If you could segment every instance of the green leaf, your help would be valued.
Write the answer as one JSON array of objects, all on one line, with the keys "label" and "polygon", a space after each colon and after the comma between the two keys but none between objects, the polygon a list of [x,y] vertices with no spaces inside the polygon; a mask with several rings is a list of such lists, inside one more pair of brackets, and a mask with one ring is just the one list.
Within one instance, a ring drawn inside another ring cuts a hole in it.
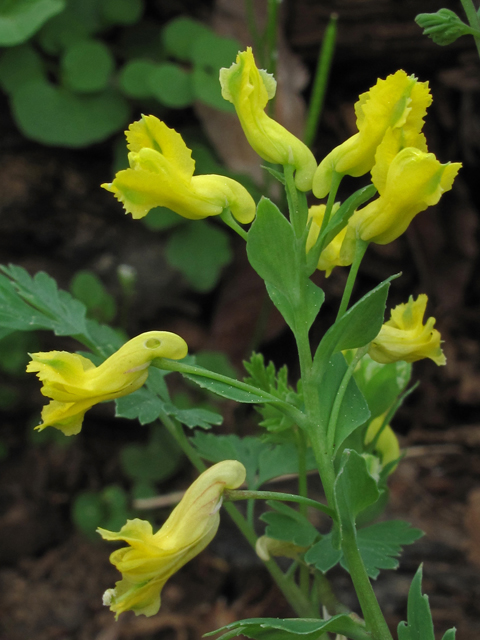
[{"label": "green leaf", "polygon": [[[401,553],[403,546],[411,544],[424,535],[422,531],[412,527],[406,522],[399,520],[394,520],[377,523],[357,530],[357,544],[367,572],[371,578],[376,579],[382,569],[397,569],[399,565],[398,557]],[[341,564],[346,568],[345,562]]]},{"label": "green leaf", "polygon": [[223,111],[234,112],[233,105],[224,99],[221,94],[221,87],[218,80],[221,67],[230,67],[235,60],[238,52],[243,48],[237,40],[221,37],[209,31],[196,37],[191,47],[192,61],[194,65],[193,74],[193,91],[195,98],[211,106]]},{"label": "green leaf", "polygon": [[186,107],[191,105],[194,99],[194,95],[191,72],[185,70],[178,65],[168,62],[156,65],[151,71],[147,79],[147,84],[150,90],[150,95],[155,98],[163,105],[168,107],[177,109]]},{"label": "green leaf", "polygon": [[400,622],[397,629],[399,640],[434,640],[434,632],[432,618],[427,595],[422,595],[421,589],[422,577],[422,564],[417,571],[412,581],[408,597],[407,615],[408,623]]},{"label": "green leaf", "polygon": [[227,355],[223,352],[210,350],[197,351],[195,355],[195,364],[199,366],[219,374],[233,378],[236,378],[237,372],[231,363]]},{"label": "green leaf", "polygon": [[[157,64],[151,60],[135,59],[126,63],[122,69],[119,78],[120,88],[127,96],[138,99],[142,99],[149,98],[153,96],[150,80],[150,76],[157,68]],[[176,213],[175,217],[179,217]],[[122,143],[124,146],[124,139]]]},{"label": "green leaf", "polygon": [[468,26],[459,18],[455,12],[445,8],[441,8],[435,13],[423,13],[416,16],[415,21],[423,30],[423,34],[429,37],[437,44],[441,46],[445,46],[455,42],[458,38],[471,32]]},{"label": "green leaf", "polygon": [[353,450],[346,449],[342,454],[340,470],[337,475],[334,487],[334,491],[336,503],[336,509],[339,516],[341,532],[344,529],[350,531],[355,530],[355,517],[379,498],[379,491],[375,479],[369,474],[365,458]]},{"label": "green leaf", "polygon": [[180,409],[171,404],[167,404],[165,407],[166,412],[170,415],[175,417],[181,423],[190,428],[199,427],[205,429],[210,429],[214,425],[221,425],[223,421],[223,417],[221,414],[201,408]]},{"label": "green leaf", "polygon": [[386,412],[394,403],[398,397],[405,389],[410,379],[412,367],[411,363],[401,361],[388,364],[381,364],[374,361],[367,354],[361,360],[355,371],[354,376],[356,382],[367,402],[371,413],[371,418],[374,418]]},{"label": "green leaf", "polygon": [[317,349],[314,359],[314,367],[320,383],[327,364],[332,354],[341,351],[365,346],[377,336],[383,323],[387,295],[391,280],[396,276],[392,276],[373,289],[347,311],[338,322],[331,326],[324,336]]},{"label": "green leaf", "polygon": [[[187,220],[166,207],[155,207],[149,211],[149,212],[141,221],[150,229],[157,231],[163,231],[182,224],[188,224]],[[125,148],[124,140],[122,140],[122,148]]]},{"label": "green leaf", "polygon": [[109,23],[115,25],[131,25],[136,23],[141,17],[144,11],[144,5],[143,0],[101,0],[100,5],[101,16]]},{"label": "green leaf", "polygon": [[226,632],[216,640],[226,640],[241,635],[257,640],[301,640],[317,640],[325,633],[329,632],[345,636],[353,640],[367,640],[369,637],[362,623],[355,621],[349,616],[345,614],[339,614],[326,620],[301,618],[289,619],[263,618],[256,618],[238,621],[206,634],[208,636],[222,632]]},{"label": "green leaf", "polygon": [[[396,569],[399,565],[398,557],[401,553],[403,546],[411,544],[423,536],[423,532],[418,529],[413,528],[406,522],[399,520],[393,520],[379,523],[357,530],[357,544],[366,570],[370,578],[376,579],[381,569]],[[332,543],[332,537],[330,533],[310,548],[305,555],[305,561],[325,573],[339,562],[348,571],[347,565],[342,552],[334,547]]]},{"label": "green leaf", "polygon": [[[208,376],[209,370],[204,370],[207,375],[187,374],[183,374],[185,378],[194,382],[199,386],[209,391],[222,397],[243,403],[258,404],[262,404],[266,402],[274,402],[259,390],[255,390],[252,386],[251,390],[246,390],[239,388],[234,384],[213,379]],[[237,381],[232,379],[232,383]]]},{"label": "green leaf", "polygon": [[[370,418],[369,408],[353,377],[349,381],[339,409],[334,438],[334,451],[337,455],[345,439]],[[338,391],[348,367],[343,354],[337,352],[331,358],[319,389],[320,399],[320,420],[326,432]]]},{"label": "green leaf", "polygon": [[140,445],[134,444],[123,447],[120,453],[120,461],[124,472],[131,480],[143,482],[160,482],[169,478],[178,470],[183,454],[179,446],[166,429],[162,427],[152,427],[150,439],[147,445]]},{"label": "green leaf", "polygon": [[245,467],[247,471],[246,483],[249,489],[257,489],[258,485],[257,478],[259,454],[264,450],[265,446],[261,441],[254,437],[250,437],[240,438],[234,435],[219,435],[201,432],[196,432],[194,437],[189,440],[197,450],[201,457],[211,462],[219,462],[228,459],[240,461]]},{"label": "green leaf", "polygon": [[165,254],[169,264],[179,270],[185,277],[191,286],[197,291],[203,292],[210,291],[219,281],[223,267],[231,261],[232,253],[228,235],[224,230],[212,224],[193,222],[174,229],[168,240]]},{"label": "green leaf", "polygon": [[76,273],[70,285],[70,289],[73,295],[85,305],[89,313],[95,317],[106,322],[110,322],[116,314],[116,307],[114,299],[106,290],[102,282],[92,271],[82,270]]},{"label": "green leaf", "polygon": [[32,36],[43,24],[53,16],[64,10],[66,4],[65,0],[0,0],[0,46],[13,46],[22,43]]},{"label": "green leaf", "polygon": [[93,40],[85,40],[73,44],[66,49],[61,59],[61,74],[63,83],[67,88],[80,93],[88,93],[97,92],[105,89],[115,66],[115,61],[108,47],[101,42]]},{"label": "green leaf", "polygon": [[151,392],[145,385],[136,391],[121,398],[115,399],[116,408],[115,413],[116,417],[126,418],[131,420],[138,419],[141,425],[149,424],[155,421],[164,410],[165,404],[157,395]]},{"label": "green leaf", "polygon": [[170,55],[182,61],[193,62],[193,56],[192,49],[195,42],[200,36],[211,33],[208,27],[197,21],[184,17],[180,17],[168,23],[162,32],[162,39],[166,52]]},{"label": "green leaf", "polygon": [[[324,299],[324,292],[307,278],[303,270],[303,265],[297,264],[298,258],[295,248],[295,236],[292,226],[275,205],[268,198],[262,198],[257,209],[257,215],[248,233],[247,252],[251,265],[260,276],[266,282],[267,290],[273,302],[282,314],[290,328],[295,332],[297,322],[301,322],[310,327],[316,317]],[[305,295],[302,301],[298,294],[300,287],[304,287]],[[272,242],[272,229],[276,231]]]},{"label": "green leaf", "polygon": [[[272,445],[265,443],[265,449],[260,453],[258,463],[259,468],[258,473],[258,487],[272,479],[288,474],[297,474],[299,470],[299,466],[298,455],[296,447],[293,443],[289,442],[284,444]],[[312,450],[310,448],[307,452],[306,466],[308,471],[312,470],[317,468],[317,464]]]},{"label": "green leaf", "polygon": [[37,39],[40,45],[45,52],[51,55],[58,55],[65,48],[70,46],[74,43],[87,39],[102,29],[104,25],[99,12],[99,4],[98,0],[69,0],[64,11],[55,16],[44,25],[37,35]]},{"label": "green leaf", "polygon": [[332,534],[328,534],[319,541],[314,544],[304,555],[304,559],[307,564],[310,564],[323,573],[325,573],[335,566],[340,561],[343,556],[342,551],[334,547],[332,543]]},{"label": "green leaf", "polygon": [[0,60],[0,84],[2,88],[6,93],[11,94],[21,85],[28,82],[44,78],[45,74],[44,64],[41,57],[29,43],[15,47],[9,48],[2,53]]},{"label": "green leaf", "polygon": [[447,630],[444,635],[443,634],[442,640],[455,640],[456,634],[456,628],[452,628],[448,630]]},{"label": "green leaf", "polygon": [[56,335],[67,335],[88,334],[85,317],[86,313],[85,306],[66,292],[58,289],[56,281],[43,272],[38,272],[33,279],[23,268],[13,265],[0,267],[6,276],[0,275],[0,326],[14,330],[29,331],[40,329],[46,329],[53,330]]},{"label": "green leaf", "polygon": [[268,504],[274,511],[263,513],[259,518],[266,523],[265,535],[274,539],[289,542],[302,547],[307,547],[313,544],[320,534],[307,518],[298,511],[278,501],[268,501]]},{"label": "green leaf", "polygon": [[12,111],[17,125],[25,136],[43,144],[76,148],[90,145],[104,140],[127,124],[130,117],[129,105],[115,89],[108,89],[101,93],[93,95],[77,95],[64,88],[59,88],[42,81],[36,80],[22,85],[13,94],[11,100]]}]

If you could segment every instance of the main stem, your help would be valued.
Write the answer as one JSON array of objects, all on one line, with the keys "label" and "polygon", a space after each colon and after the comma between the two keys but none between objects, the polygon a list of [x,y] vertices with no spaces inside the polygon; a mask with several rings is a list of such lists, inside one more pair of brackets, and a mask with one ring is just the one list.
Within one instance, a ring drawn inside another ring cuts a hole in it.
[{"label": "main stem", "polygon": [[[477,13],[474,3],[470,0],[461,0],[462,5],[470,25],[475,31],[480,31],[480,19]],[[474,35],[475,42],[479,56],[480,56],[480,36]]]}]

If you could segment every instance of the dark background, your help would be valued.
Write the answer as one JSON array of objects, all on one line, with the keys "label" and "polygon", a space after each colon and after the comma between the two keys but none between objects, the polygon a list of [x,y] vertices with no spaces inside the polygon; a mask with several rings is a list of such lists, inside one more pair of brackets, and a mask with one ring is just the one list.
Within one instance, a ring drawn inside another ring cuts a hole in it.
[{"label": "dark background", "polygon": [[[391,480],[390,517],[404,517],[428,535],[405,552],[398,572],[385,572],[377,582],[376,591],[393,629],[405,617],[407,588],[419,563],[424,561],[424,591],[428,593],[438,636],[454,624],[461,640],[475,640],[480,634],[480,416],[478,236],[480,125],[479,114],[480,66],[473,39],[465,37],[447,47],[439,47],[423,36],[414,15],[447,6],[463,16],[460,3],[405,0],[292,0],[282,3],[284,46],[313,74],[322,37],[331,11],[339,15],[337,47],[325,109],[314,149],[318,160],[355,131],[353,104],[377,79],[402,68],[430,84],[434,100],[424,125],[429,147],[442,162],[460,161],[464,164],[453,188],[438,205],[417,216],[405,235],[386,247],[373,246],[366,257],[355,293],[359,295],[393,273],[404,273],[391,287],[390,306],[425,291],[429,297],[429,315],[435,315],[449,363],[441,369],[429,361],[416,364],[414,376],[423,382],[402,409],[393,425],[408,453]],[[144,428],[114,419],[111,404],[89,411],[82,434],[67,446],[52,440],[36,445],[31,434],[43,402],[34,376],[13,378],[4,372],[1,381],[20,395],[16,405],[2,414],[0,437],[8,452],[0,466],[0,640],[115,640],[119,638],[193,638],[233,620],[248,617],[293,615],[225,514],[221,531],[208,550],[172,578],[164,589],[160,614],[151,619],[125,614],[117,624],[101,602],[101,595],[119,576],[108,563],[109,545],[89,541],[70,524],[70,501],[83,490],[97,491],[107,483],[128,484],[119,472],[118,453],[123,444],[146,437]],[[124,262],[138,269],[138,291],[127,327],[131,335],[154,328],[174,330],[187,340],[191,350],[224,349],[237,367],[247,354],[265,302],[263,287],[246,262],[243,243],[232,236],[236,260],[226,268],[220,285],[210,295],[200,296],[166,263],[162,253],[164,238],[124,214],[119,204],[98,185],[112,178],[110,141],[82,150],[48,148],[23,138],[13,122],[6,96],[0,96],[0,262],[22,264],[31,274],[44,269],[66,289],[77,270],[91,268],[117,297],[116,267]],[[296,368],[291,339],[277,316],[270,314],[261,341],[267,356],[280,365],[288,363],[295,380]],[[186,14],[218,26],[221,7],[209,2],[159,2],[146,3],[149,11],[163,21]],[[315,340],[323,333],[336,310],[347,272],[338,268],[323,284],[327,297],[326,311],[312,331]],[[228,404],[221,406],[227,418],[224,431],[245,434],[251,429],[252,419]],[[167,124],[180,128],[200,122],[200,108],[173,113]],[[158,491],[164,493],[185,487],[195,474],[186,465]],[[332,575],[338,595],[356,609],[346,574],[340,570]],[[76,349],[74,342],[40,333],[41,349]],[[345,193],[358,186],[345,180]],[[160,524],[167,512],[154,515]]]}]

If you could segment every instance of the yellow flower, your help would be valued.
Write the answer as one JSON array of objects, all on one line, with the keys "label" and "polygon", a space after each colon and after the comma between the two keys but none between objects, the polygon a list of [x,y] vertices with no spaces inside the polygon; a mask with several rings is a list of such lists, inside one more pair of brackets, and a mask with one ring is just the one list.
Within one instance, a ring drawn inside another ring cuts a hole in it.
[{"label": "yellow flower", "polygon": [[191,151],[178,133],[154,116],[149,115],[129,126],[126,136],[130,152],[128,156],[130,168],[117,173],[112,183],[107,183],[100,185],[114,194],[117,199],[123,203],[125,210],[135,218],[142,218],[154,207],[163,206],[171,209],[183,217],[196,220],[220,214],[226,209],[230,209],[235,218],[242,223],[250,223],[255,215],[255,202],[247,190],[233,179],[218,175],[208,175],[194,176],[195,163],[191,156]]},{"label": "yellow flower", "polygon": [[[375,452],[379,454],[381,457],[382,466],[384,467],[390,463],[398,459],[400,455],[400,449],[398,439],[394,432],[389,425],[386,425],[379,436],[375,446]],[[367,430],[365,437],[365,444],[367,445],[374,440],[375,437],[382,426],[386,414],[383,414],[372,420]],[[391,473],[396,469],[396,465],[388,472]]]},{"label": "yellow flower", "polygon": [[390,130],[382,143],[378,148],[375,165],[372,171],[373,181],[379,193],[378,198],[353,214],[348,223],[357,238],[383,245],[391,242],[400,236],[407,228],[414,217],[429,206],[437,204],[442,194],[450,189],[462,163],[451,163],[441,164],[432,153],[428,153],[416,147],[406,147],[397,152],[401,145],[397,136]]},{"label": "yellow flower", "polygon": [[385,80],[379,79],[374,87],[360,96],[355,108],[358,132],[333,150],[322,160],[315,174],[313,182],[313,193],[320,198],[326,196],[331,188],[333,172],[356,177],[363,175],[372,169],[377,148],[389,128],[400,129],[407,138],[417,135],[421,131],[426,111],[432,100],[427,82],[418,82],[415,76],[408,76],[402,69],[389,76]]},{"label": "yellow flower", "polygon": [[312,153],[306,145],[265,113],[268,101],[274,97],[276,90],[276,81],[272,75],[256,67],[252,50],[249,46],[246,51],[239,52],[235,63],[229,68],[223,68],[219,71],[223,98],[234,105],[242,127],[249,143],[259,156],[268,162],[284,165],[292,165],[296,168],[295,183],[299,190],[306,191],[311,189],[313,175],[316,169],[316,162]]},{"label": "yellow flower", "polygon": [[386,364],[402,360],[408,362],[413,362],[428,357],[438,365],[446,365],[446,359],[441,348],[441,336],[438,330],[434,329],[435,318],[430,317],[424,326],[423,321],[428,299],[425,294],[420,294],[415,301],[411,295],[407,303],[398,305],[392,310],[390,320],[383,325],[378,335],[372,342],[368,353],[372,359],[379,363]]},{"label": "yellow flower", "polygon": [[52,426],[60,430],[66,435],[73,435],[80,432],[85,412],[97,403],[125,396],[139,389],[148,378],[148,367],[153,359],[162,357],[174,359],[181,359],[185,357],[188,349],[184,340],[176,334],[162,331],[151,331],[140,335],[127,342],[114,354],[97,367],[88,359],[80,355],[63,351],[42,352],[31,354],[32,360],[27,366],[27,372],[35,372],[43,384],[41,393],[53,400],[42,410],[43,423],[35,428],[41,430],[48,426]]},{"label": "yellow flower", "polygon": [[244,482],[246,473],[244,466],[236,460],[226,460],[213,466],[203,473],[199,477],[189,488],[182,499],[165,523],[157,533],[153,534],[150,523],[139,519],[129,520],[118,533],[108,531],[99,528],[98,531],[105,540],[123,540],[131,546],[114,551],[109,559],[122,574],[122,580],[116,583],[115,589],[108,589],[104,596],[104,602],[117,615],[128,610],[133,610],[136,615],[142,614],[149,616],[156,614],[160,606],[160,593],[167,580],[186,563],[202,551],[214,537],[219,525],[219,513],[225,489],[235,489]]},{"label": "yellow flower", "polygon": [[[317,267],[318,269],[326,272],[326,278],[330,275],[335,266],[349,266],[352,262],[349,256],[344,256],[341,250],[347,230],[346,226],[337,235],[323,250],[320,255]],[[309,231],[306,244],[307,254],[318,239],[326,208],[324,204],[320,205],[314,205],[309,208],[308,214],[308,218],[312,220]],[[338,210],[340,203],[335,203],[332,209],[332,215]]]}]

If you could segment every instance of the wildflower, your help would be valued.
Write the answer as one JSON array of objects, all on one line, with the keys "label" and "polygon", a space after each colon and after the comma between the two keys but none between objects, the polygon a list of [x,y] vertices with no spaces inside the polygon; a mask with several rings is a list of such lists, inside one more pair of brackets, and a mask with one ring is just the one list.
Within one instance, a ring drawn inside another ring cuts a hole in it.
[{"label": "wildflower", "polygon": [[139,389],[147,379],[149,365],[153,359],[162,357],[174,359],[183,359],[187,353],[187,345],[181,337],[173,333],[162,331],[151,331],[140,335],[127,342],[115,353],[97,367],[87,357],[63,351],[42,352],[31,354],[32,359],[27,366],[27,372],[35,372],[43,384],[41,393],[53,400],[42,410],[42,424],[35,428],[41,431],[49,425],[61,430],[65,435],[76,435],[81,429],[85,412],[97,403],[125,396]]},{"label": "wildflower", "polygon": [[[326,272],[326,277],[329,277],[332,271],[335,266],[347,266],[352,263],[351,256],[342,254],[342,246],[347,230],[345,226],[337,235],[322,251],[320,255],[317,267],[320,270]],[[326,208],[324,204],[310,206],[308,214],[308,218],[312,220],[309,231],[306,244],[307,254],[318,239]],[[332,210],[332,215],[338,210],[340,203],[335,203]]]},{"label": "wildflower", "polygon": [[386,135],[376,154],[376,163],[372,171],[372,179],[379,193],[378,198],[353,214],[349,221],[349,227],[355,231],[355,237],[382,245],[392,242],[406,230],[415,215],[438,202],[443,193],[450,189],[462,163],[451,163],[441,164],[433,154],[411,146],[398,151],[400,144],[398,137],[390,130]]},{"label": "wildflower", "polygon": [[320,198],[326,196],[331,188],[333,172],[344,175],[359,177],[371,170],[374,164],[376,150],[388,129],[400,129],[405,136],[410,137],[419,133],[423,126],[423,119],[432,100],[427,82],[418,82],[414,75],[408,76],[402,69],[389,76],[385,80],[379,79],[374,87],[360,96],[355,106],[358,132],[333,150],[323,159],[316,171],[313,181],[313,193]]},{"label": "wildflower", "polygon": [[167,207],[185,218],[197,220],[210,216],[219,215],[226,209],[230,209],[234,217],[241,223],[250,223],[255,215],[255,202],[247,190],[233,179],[218,175],[206,175],[194,176],[195,162],[191,156],[191,151],[178,133],[151,114],[132,124],[126,133],[127,145],[130,151],[128,156],[130,168],[118,172],[113,182],[100,185],[114,194],[117,199],[123,203],[125,210],[135,218],[142,218],[153,208],[159,206]]},{"label": "wildflower", "polygon": [[411,295],[407,303],[398,305],[392,310],[390,320],[383,325],[378,335],[372,342],[368,352],[371,358],[377,362],[385,364],[402,360],[408,362],[413,362],[428,357],[438,365],[446,365],[446,359],[441,348],[441,334],[434,328],[435,318],[430,317],[424,326],[423,321],[428,299],[425,294],[420,294],[415,301]]},{"label": "wildflower", "polygon": [[133,610],[136,615],[142,614],[152,616],[158,612],[161,600],[160,593],[167,580],[185,564],[202,551],[210,542],[216,534],[220,521],[219,513],[225,489],[235,489],[243,483],[246,473],[244,466],[236,460],[226,460],[213,466],[203,473],[199,477],[189,488],[180,502],[157,533],[153,534],[152,528],[149,522],[138,519],[128,520],[118,533],[112,532],[99,528],[98,531],[105,540],[124,540],[130,546],[114,551],[110,557],[110,561],[122,574],[122,578],[113,589],[108,589],[104,596],[104,602],[117,615],[128,610]]},{"label": "wildflower", "polygon": [[[381,458],[382,466],[385,467],[390,463],[396,461],[400,456],[400,449],[398,439],[394,432],[388,424],[383,429],[378,438],[375,445],[375,452],[379,454]],[[382,414],[371,421],[365,435],[365,446],[373,441],[383,424],[386,414]],[[388,472],[391,473],[395,470],[396,465]]]},{"label": "wildflower", "polygon": [[276,81],[272,75],[256,67],[252,50],[249,46],[246,51],[239,52],[235,61],[230,68],[223,68],[219,71],[223,98],[234,105],[242,127],[250,145],[266,161],[277,164],[294,166],[296,170],[295,183],[299,190],[308,191],[311,187],[313,175],[316,169],[316,162],[312,153],[306,145],[265,113],[268,101],[274,97],[276,90]]}]

